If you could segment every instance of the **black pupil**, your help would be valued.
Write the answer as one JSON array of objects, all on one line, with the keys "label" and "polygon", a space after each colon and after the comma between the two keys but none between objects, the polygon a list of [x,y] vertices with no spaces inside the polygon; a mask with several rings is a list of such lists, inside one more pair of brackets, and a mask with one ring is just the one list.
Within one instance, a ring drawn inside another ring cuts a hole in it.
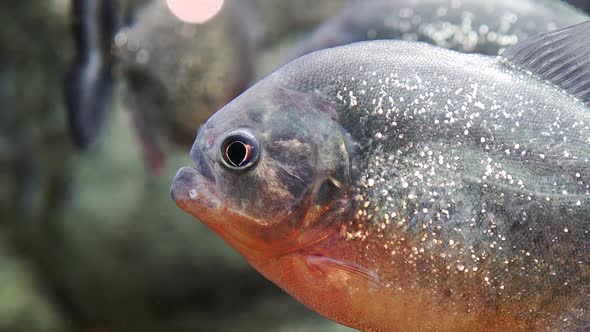
[{"label": "black pupil", "polygon": [[238,141],[234,141],[227,146],[226,153],[227,160],[235,167],[242,166],[247,161],[248,153],[248,148],[244,142]]}]

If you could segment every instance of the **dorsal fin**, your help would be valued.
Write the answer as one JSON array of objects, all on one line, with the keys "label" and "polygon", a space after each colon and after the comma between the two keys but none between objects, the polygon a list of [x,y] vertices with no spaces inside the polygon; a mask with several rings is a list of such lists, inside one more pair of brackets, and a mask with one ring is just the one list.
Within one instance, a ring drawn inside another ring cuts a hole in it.
[{"label": "dorsal fin", "polygon": [[512,46],[502,53],[501,57],[518,68],[527,70],[562,88],[590,107],[590,20],[582,23],[527,39]]}]

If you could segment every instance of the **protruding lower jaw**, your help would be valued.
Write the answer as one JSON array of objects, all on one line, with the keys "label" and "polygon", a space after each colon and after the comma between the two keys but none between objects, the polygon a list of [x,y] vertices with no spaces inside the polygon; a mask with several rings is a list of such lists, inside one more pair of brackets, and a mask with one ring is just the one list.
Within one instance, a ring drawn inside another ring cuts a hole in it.
[{"label": "protruding lower jaw", "polygon": [[179,170],[174,179],[170,190],[172,198],[180,208],[198,218],[207,211],[217,210],[220,206],[220,202],[216,191],[213,184],[206,178],[201,175],[195,168],[189,167],[184,167]]},{"label": "protruding lower jaw", "polygon": [[174,179],[170,190],[172,198],[181,209],[195,217],[208,226],[239,252],[250,260],[254,251],[258,256],[260,251],[269,253],[266,242],[260,239],[260,234],[264,233],[265,225],[242,214],[236,213],[227,207],[218,193],[215,184],[205,175],[195,168],[189,167],[184,167],[179,170]]}]

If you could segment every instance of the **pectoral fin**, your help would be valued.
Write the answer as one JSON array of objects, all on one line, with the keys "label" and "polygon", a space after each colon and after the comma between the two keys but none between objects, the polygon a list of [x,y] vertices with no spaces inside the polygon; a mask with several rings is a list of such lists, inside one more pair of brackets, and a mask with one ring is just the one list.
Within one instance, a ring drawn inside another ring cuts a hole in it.
[{"label": "pectoral fin", "polygon": [[368,283],[369,287],[378,288],[382,285],[376,272],[371,271],[364,267],[352,262],[344,261],[324,256],[310,255],[306,258],[307,263],[310,268],[327,276],[327,277],[338,278],[344,281],[350,282],[352,277],[357,282],[359,281]]}]

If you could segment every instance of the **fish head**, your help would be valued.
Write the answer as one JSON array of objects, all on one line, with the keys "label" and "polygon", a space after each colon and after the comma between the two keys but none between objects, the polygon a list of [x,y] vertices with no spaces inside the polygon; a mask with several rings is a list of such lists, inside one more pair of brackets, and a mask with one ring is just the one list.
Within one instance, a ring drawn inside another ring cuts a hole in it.
[{"label": "fish head", "polygon": [[174,180],[171,190],[172,197],[180,207],[209,226],[242,254],[254,252],[277,255],[295,250],[322,237],[323,232],[342,209],[352,177],[349,139],[337,121],[333,106],[313,94],[295,91],[262,82],[249,90],[217,112],[200,128],[190,154],[196,167],[182,167]]}]

